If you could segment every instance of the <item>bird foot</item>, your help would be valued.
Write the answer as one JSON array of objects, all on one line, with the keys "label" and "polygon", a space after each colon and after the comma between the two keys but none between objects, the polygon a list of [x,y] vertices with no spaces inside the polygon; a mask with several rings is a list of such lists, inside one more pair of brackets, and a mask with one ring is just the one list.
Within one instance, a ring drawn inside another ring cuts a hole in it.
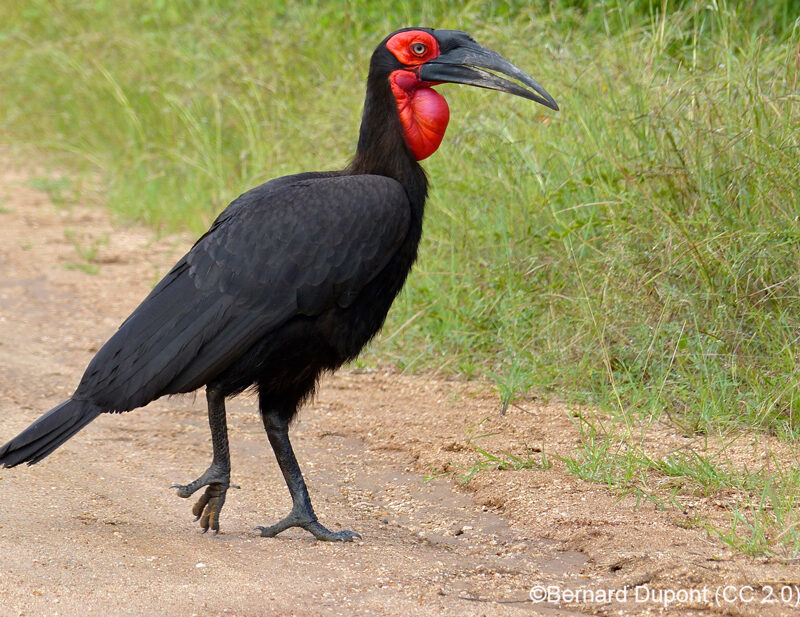
[{"label": "bird foot", "polygon": [[231,485],[229,481],[230,473],[212,465],[200,477],[187,485],[174,484],[169,488],[178,488],[177,495],[182,498],[188,498],[203,486],[207,488],[194,505],[192,509],[196,521],[199,520],[204,533],[211,529],[215,534],[219,532],[219,517],[226,498],[227,488],[241,488],[236,485]]},{"label": "bird foot", "polygon": [[268,527],[259,526],[254,529],[260,531],[261,537],[274,537],[279,533],[291,527],[300,527],[311,533],[317,540],[326,541],[334,541],[347,542],[352,541],[356,538],[361,539],[361,535],[356,532],[348,530],[343,530],[338,532],[334,532],[328,529],[318,522],[315,515],[313,513],[298,512],[292,511],[289,515],[277,523]]}]

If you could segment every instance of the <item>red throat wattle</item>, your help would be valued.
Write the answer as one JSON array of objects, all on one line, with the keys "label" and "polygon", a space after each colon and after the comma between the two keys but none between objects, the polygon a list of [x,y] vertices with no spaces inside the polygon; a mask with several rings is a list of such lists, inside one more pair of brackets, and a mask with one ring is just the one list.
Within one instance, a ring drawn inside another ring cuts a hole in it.
[{"label": "red throat wattle", "polygon": [[407,143],[417,160],[424,160],[437,150],[445,134],[449,118],[449,107],[444,97],[430,87],[432,84],[420,81],[412,70],[394,70],[390,76],[390,85],[396,100],[399,115]]}]

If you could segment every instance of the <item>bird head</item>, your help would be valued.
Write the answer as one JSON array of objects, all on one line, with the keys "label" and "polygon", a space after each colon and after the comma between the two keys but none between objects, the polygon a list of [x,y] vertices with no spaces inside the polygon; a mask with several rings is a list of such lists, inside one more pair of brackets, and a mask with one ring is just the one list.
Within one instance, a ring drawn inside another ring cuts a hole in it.
[{"label": "bird head", "polygon": [[[476,43],[469,34],[459,31],[422,28],[406,28],[392,33],[379,45],[373,57],[373,69],[388,77],[408,145],[417,160],[427,158],[439,147],[449,120],[449,108],[444,98],[431,87],[444,83],[462,84],[506,92],[532,100],[554,110],[559,110],[556,102],[537,81],[499,54]],[[501,74],[514,80],[503,79]]]}]

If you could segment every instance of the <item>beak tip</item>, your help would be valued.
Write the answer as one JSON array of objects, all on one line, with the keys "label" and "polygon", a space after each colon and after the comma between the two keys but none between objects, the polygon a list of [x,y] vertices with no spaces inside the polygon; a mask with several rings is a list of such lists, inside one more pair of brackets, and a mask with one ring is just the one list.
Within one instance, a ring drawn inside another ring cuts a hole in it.
[{"label": "beak tip", "polygon": [[537,95],[535,99],[538,103],[555,111],[559,111],[560,110],[559,106],[553,97],[539,84],[533,80],[530,80],[534,83],[529,84]]},{"label": "beak tip", "polygon": [[552,97],[547,93],[540,90],[532,96],[526,97],[554,111],[560,111],[560,107]]}]

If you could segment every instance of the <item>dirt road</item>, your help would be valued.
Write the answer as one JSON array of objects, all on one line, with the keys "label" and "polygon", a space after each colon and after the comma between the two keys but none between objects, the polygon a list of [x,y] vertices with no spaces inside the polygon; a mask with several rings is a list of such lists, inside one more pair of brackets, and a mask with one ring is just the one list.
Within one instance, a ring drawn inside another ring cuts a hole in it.
[{"label": "dirt road", "polygon": [[[166,399],[129,414],[101,417],[41,464],[0,471],[0,615],[376,615],[789,614],[786,605],[760,605],[748,600],[720,603],[696,595],[684,601],[635,601],[632,588],[670,590],[754,586],[759,600],[763,583],[799,585],[796,565],[733,555],[699,528],[685,529],[686,511],[663,511],[614,496],[605,487],[575,479],[557,461],[548,469],[480,472],[464,486],[448,474],[426,483],[424,475],[470,469],[477,456],[467,441],[471,432],[498,433],[479,442],[487,451],[537,455],[542,444],[550,457],[572,452],[578,434],[566,407],[524,400],[500,416],[496,396],[485,385],[377,372],[346,371],[325,380],[315,401],[303,411],[292,437],[319,516],[328,527],[356,529],[364,538],[352,544],[315,543],[304,531],[291,530],[274,539],[260,538],[252,527],[272,523],[289,511],[290,501],[251,398],[241,396],[228,406],[234,482],[243,488],[229,492],[218,536],[202,535],[190,512],[192,501],[180,499],[167,487],[194,479],[209,464],[211,448],[203,396]],[[29,180],[46,175],[41,169],[15,167],[7,153],[0,162],[0,441],[5,441],[71,393],[90,357],[171,264],[191,245],[191,237],[172,236],[155,241],[149,230],[112,226],[102,207],[56,207]],[[529,590],[537,584],[565,590],[630,590],[626,603],[589,597],[561,604],[530,602]],[[665,429],[658,439],[666,443],[684,438]],[[686,508],[714,508],[698,502]]]}]

